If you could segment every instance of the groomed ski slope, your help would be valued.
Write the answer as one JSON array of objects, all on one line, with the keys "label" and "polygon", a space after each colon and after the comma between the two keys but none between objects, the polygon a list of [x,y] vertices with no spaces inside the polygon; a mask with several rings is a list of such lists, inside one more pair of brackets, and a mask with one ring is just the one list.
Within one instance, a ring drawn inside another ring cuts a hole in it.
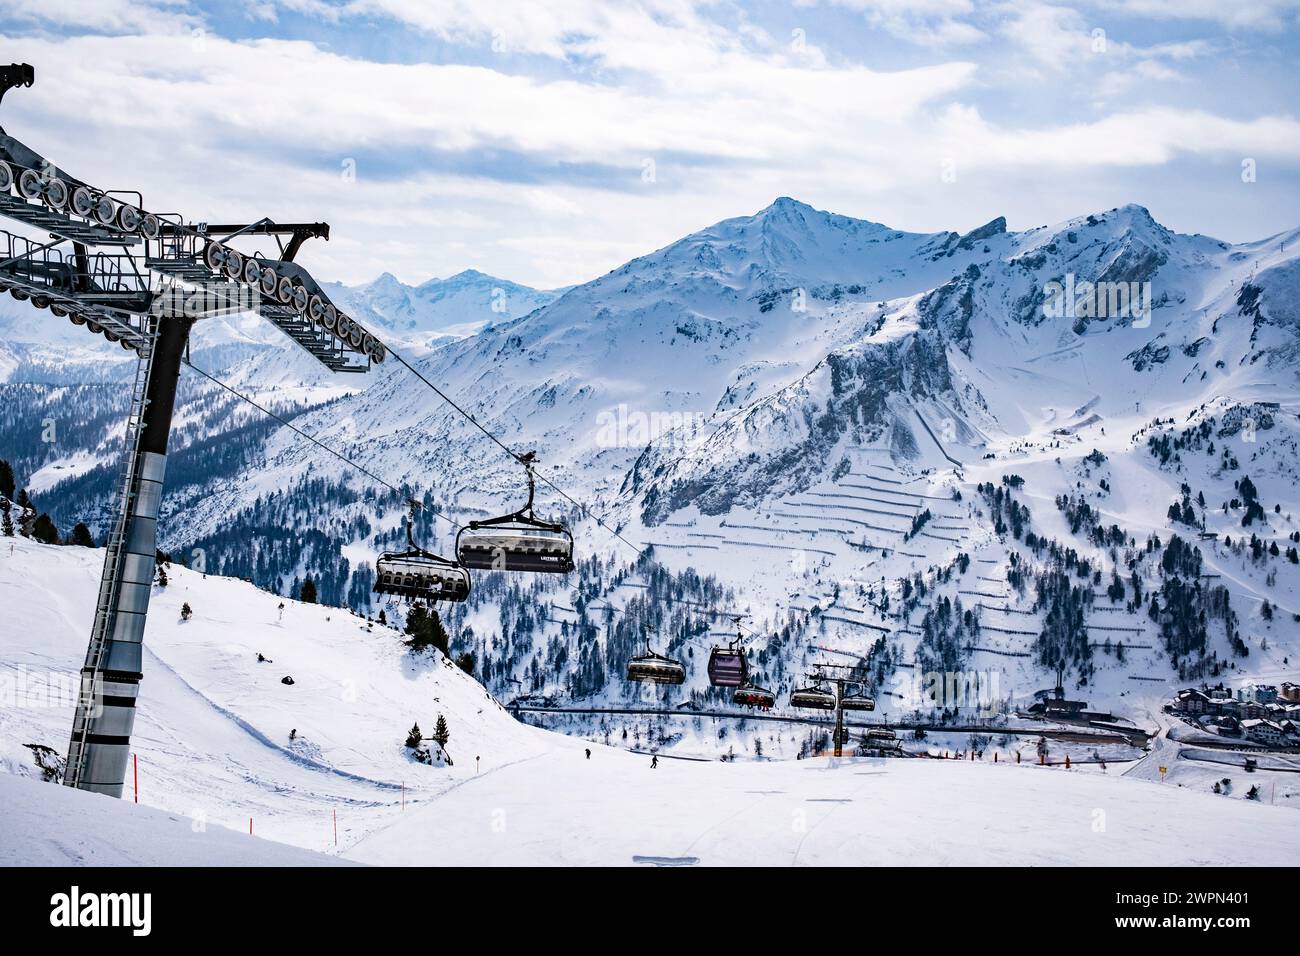
[{"label": "groomed ski slope", "polygon": [[373,864],[494,865],[839,865],[1293,865],[1300,846],[1300,814],[1285,807],[1250,804],[1144,781],[1050,767],[914,759],[853,758],[731,764],[664,759],[652,770],[649,757],[599,747],[587,761],[581,752],[553,752],[469,783],[359,843],[346,855]]},{"label": "groomed ski slope", "polygon": [[[0,815],[0,863],[318,863],[314,857],[275,857],[265,841],[285,843],[366,864],[654,864],[693,858],[701,865],[874,863],[1183,864],[1292,863],[1300,846],[1300,814],[1286,806],[1236,800],[1096,771],[920,760],[694,762],[665,758],[651,771],[648,757],[519,725],[467,675],[441,662],[414,663],[394,633],[335,609],[287,602],[281,622],[276,597],[239,582],[174,568],[168,588],[156,590],[146,643],[145,677],[133,744],[140,760],[140,806],[36,782],[4,780],[0,795],[16,811]],[[0,673],[13,700],[0,709],[0,770],[35,776],[28,742],[65,750],[72,702],[42,702],[36,680],[50,672],[74,676],[83,656],[102,552],[0,540]],[[439,712],[448,718],[454,767],[413,764],[400,745],[413,719],[429,732]],[[182,623],[178,609],[188,600],[195,617]],[[259,650],[275,664],[257,664]]]}]

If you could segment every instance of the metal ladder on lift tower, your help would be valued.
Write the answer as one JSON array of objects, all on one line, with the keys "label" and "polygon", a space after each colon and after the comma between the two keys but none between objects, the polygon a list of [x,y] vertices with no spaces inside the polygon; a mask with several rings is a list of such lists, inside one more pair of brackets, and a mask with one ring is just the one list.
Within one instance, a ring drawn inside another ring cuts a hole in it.
[{"label": "metal ladder on lift tower", "polygon": [[138,349],[138,356],[124,443],[124,459],[115,496],[117,514],[107,542],[105,560],[91,638],[82,672],[79,695],[63,784],[74,788],[79,785],[84,769],[85,743],[95,711],[95,701],[102,683],[101,669],[104,653],[113,629],[120,577],[121,554],[126,540],[136,487],[136,470],[139,460],[139,444],[143,428],[142,419],[147,402],[146,393],[154,352],[154,336],[147,333]]}]

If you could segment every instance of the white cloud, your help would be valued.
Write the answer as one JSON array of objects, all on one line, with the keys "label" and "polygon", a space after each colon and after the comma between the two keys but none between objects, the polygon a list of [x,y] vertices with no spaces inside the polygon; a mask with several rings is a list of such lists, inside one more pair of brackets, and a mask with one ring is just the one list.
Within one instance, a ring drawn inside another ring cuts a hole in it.
[{"label": "white cloud", "polygon": [[[940,47],[974,43],[987,38],[987,33],[969,21],[977,9],[973,0],[826,0],[828,5],[841,7],[861,14],[867,22],[896,36],[921,46]],[[819,0],[797,0],[796,6],[815,6]]]},{"label": "white cloud", "polygon": [[[475,45],[476,63],[373,63],[289,39],[231,40],[144,28],[139,36],[7,37],[15,56],[38,65],[38,85],[5,97],[5,128],[93,183],[143,188],[150,209],[180,209],[191,219],[329,220],[333,239],[308,245],[305,263],[325,276],[360,282],[387,269],[412,282],[472,266],[532,284],[554,286],[583,280],[718,219],[756,210],[782,194],[904,228],[956,228],[1019,211],[1028,223],[1043,222],[1042,206],[1076,201],[1073,184],[1088,178],[1095,194],[1108,196],[1097,177],[1130,184],[1123,199],[1143,199],[1135,174],[1189,157],[1254,156],[1293,166],[1300,149],[1296,120],[1281,116],[1224,116],[1161,105],[1157,93],[1214,47],[1206,41],[1181,39],[1142,47],[1109,37],[1105,58],[1091,53],[1089,21],[1073,11],[1040,3],[1014,7],[993,68],[964,58],[888,72],[855,64],[812,45],[801,50],[745,21],[725,30],[693,4],[668,0],[645,7],[568,0],[528,11],[462,3],[397,5],[420,29]],[[1104,99],[1140,83],[1147,97],[1118,111],[1059,111],[1045,125],[978,108],[992,94],[1085,89]],[[355,17],[384,15],[390,0],[278,0],[274,7],[336,18],[342,31]],[[580,68],[527,71],[528,61],[490,54],[493,29],[538,55],[584,59]],[[933,24],[980,13],[968,3],[928,0],[917,9]],[[868,16],[904,16],[902,3],[850,0]],[[947,158],[958,164],[959,184],[943,186],[938,173]],[[356,183],[343,182],[341,162],[358,160]],[[640,180],[645,159],[656,162],[656,182]],[[273,13],[257,0],[249,14]]]},{"label": "white cloud", "polygon": [[1231,29],[1254,29],[1276,31],[1295,25],[1297,13],[1300,9],[1300,0],[1176,0],[1094,0],[1098,8],[1126,17],[1171,20],[1198,20],[1216,23]]},{"label": "white cloud", "polygon": [[961,144],[958,152],[961,165],[976,168],[1047,168],[1128,167],[1165,164],[1180,153],[1208,156],[1263,156],[1284,158],[1300,153],[1300,121],[1290,117],[1266,117],[1250,120],[1229,119],[1202,111],[1161,108],[1118,113],[1093,122],[1064,124],[1048,128],[1030,129],[1000,128],[984,120],[974,108],[953,107],[946,112],[941,124],[949,141]]},{"label": "white cloud", "polygon": [[140,34],[188,32],[202,24],[202,18],[190,11],[187,0],[40,0],[39,4],[23,0],[0,0],[0,21],[13,25],[26,24],[119,34]]},{"label": "white cloud", "polygon": [[[883,74],[861,68],[815,69],[727,55],[711,69],[677,75],[668,88],[655,91],[500,73],[485,66],[370,63],[333,54],[303,42],[268,40],[233,43],[218,37],[118,37],[24,40],[25,53],[50,80],[37,85],[23,100],[48,119],[141,131],[191,129],[200,140],[235,132],[288,148],[347,152],[384,145],[455,151],[485,148],[518,150],[536,157],[570,162],[639,163],[643,157],[675,153],[708,155],[726,161],[762,160],[775,144],[850,136],[864,124],[902,122],[932,102],[965,88],[974,68],[962,62]],[[68,89],[97,90],[95,109],[88,115],[82,100],[65,95]]]}]

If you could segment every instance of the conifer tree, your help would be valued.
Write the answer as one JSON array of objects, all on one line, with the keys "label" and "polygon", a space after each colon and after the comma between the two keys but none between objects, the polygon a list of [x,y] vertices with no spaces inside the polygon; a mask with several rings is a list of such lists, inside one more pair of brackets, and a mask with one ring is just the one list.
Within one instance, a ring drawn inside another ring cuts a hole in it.
[{"label": "conifer tree", "polygon": [[32,536],[35,540],[47,544],[59,544],[59,535],[58,530],[53,521],[47,513],[41,513],[36,519],[32,527]]},{"label": "conifer tree", "polygon": [[431,736],[441,747],[445,747],[449,739],[450,735],[447,723],[443,715],[439,714],[435,726],[435,731]]},{"label": "conifer tree", "polygon": [[421,652],[431,647],[435,647],[444,654],[448,654],[450,638],[436,609],[417,604],[408,613],[405,631],[409,638],[405,643],[412,651]]}]

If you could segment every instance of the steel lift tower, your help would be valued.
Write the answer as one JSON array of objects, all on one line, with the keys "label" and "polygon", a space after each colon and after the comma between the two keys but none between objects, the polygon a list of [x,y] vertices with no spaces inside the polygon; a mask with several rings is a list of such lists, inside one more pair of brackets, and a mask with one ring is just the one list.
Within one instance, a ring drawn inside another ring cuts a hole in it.
[{"label": "steel lift tower", "polygon": [[[122,795],[142,669],[142,647],[155,572],[156,544],[176,386],[194,322],[209,316],[257,311],[333,372],[364,372],[387,356],[382,342],[333,305],[316,280],[292,260],[305,240],[330,236],[325,223],[277,224],[266,219],[247,225],[211,225],[189,222],[179,215],[148,212],[138,192],[100,189],[76,179],[0,128],[0,214],[18,223],[21,232],[0,231],[0,290],[120,344],[137,355],[120,476],[89,644],[82,672],[64,779],[67,786],[118,796]],[[0,66],[0,102],[10,89],[33,85],[35,74],[30,64]],[[239,250],[230,244],[237,239],[245,248],[256,239],[275,241],[274,255]]]}]

